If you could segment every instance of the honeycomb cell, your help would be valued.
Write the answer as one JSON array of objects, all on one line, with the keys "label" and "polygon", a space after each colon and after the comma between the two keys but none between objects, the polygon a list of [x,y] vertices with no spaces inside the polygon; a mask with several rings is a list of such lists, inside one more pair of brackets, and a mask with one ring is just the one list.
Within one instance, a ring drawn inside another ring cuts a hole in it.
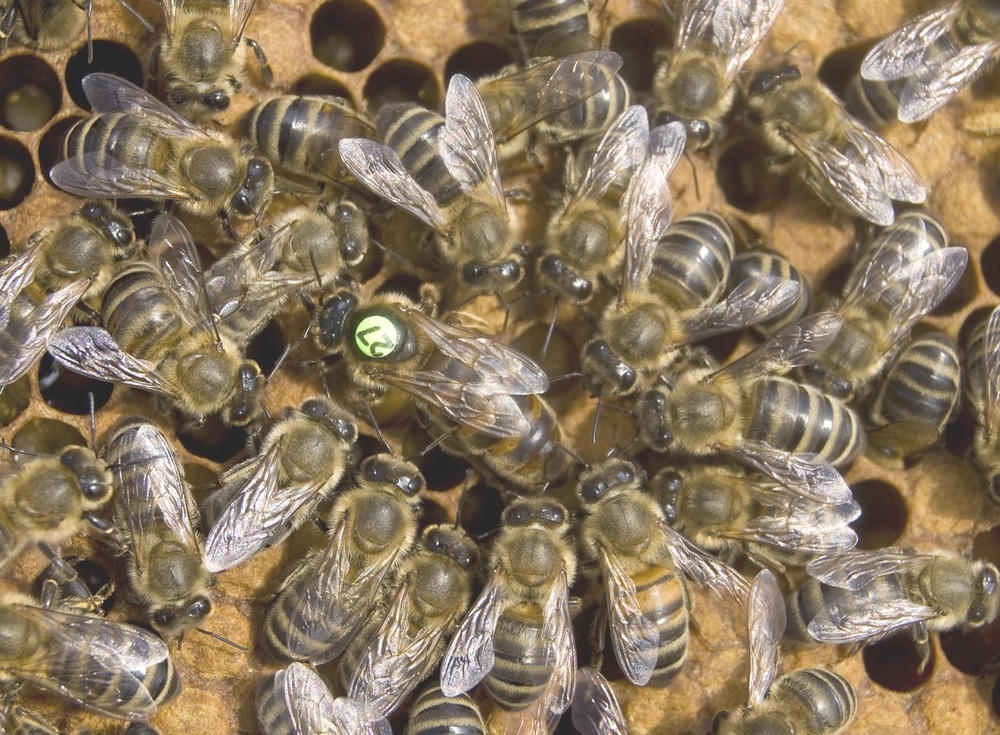
[{"label": "honeycomb cell", "polygon": [[178,431],[178,437],[182,445],[195,456],[221,463],[232,459],[246,447],[246,432],[239,428],[225,426],[217,416],[210,416],[199,426],[188,427]]},{"label": "honeycomb cell", "polygon": [[219,474],[201,463],[189,462],[183,464],[183,468],[185,479],[190,486],[195,489],[207,487],[214,485],[218,481]]},{"label": "honeycomb cell", "polygon": [[858,535],[858,549],[876,549],[890,546],[899,539],[907,525],[909,513],[904,499],[899,491],[892,484],[879,480],[864,480],[853,485],[852,490],[855,501],[861,506],[862,515],[850,525]]},{"label": "honeycomb cell", "polygon": [[504,506],[500,490],[495,487],[484,482],[480,482],[467,489],[462,495],[459,505],[460,521],[461,525],[471,536],[476,537],[496,531],[500,526],[500,521]]},{"label": "honeycomb cell", "polygon": [[935,669],[936,657],[933,648],[926,668],[920,672],[920,659],[913,637],[907,633],[900,633],[885,640],[865,647],[863,651],[863,659],[866,671],[873,682],[889,690],[899,692],[911,692],[930,680]]},{"label": "honeycomb cell", "polygon": [[26,199],[33,187],[35,179],[35,172],[29,150],[18,141],[8,137],[0,136],[0,210],[10,210]]},{"label": "honeycomb cell", "polygon": [[767,160],[774,155],[761,142],[750,138],[743,138],[734,141],[726,146],[720,154],[716,171],[716,180],[728,203],[734,207],[746,212],[760,212],[769,208],[779,201],[788,190],[788,181],[783,177],[778,177],[768,173],[766,167]]},{"label": "honeycomb cell", "polygon": [[441,92],[434,74],[429,68],[417,62],[405,59],[393,59],[380,66],[371,75],[364,86],[363,95],[372,113],[385,104],[399,102],[415,102],[431,109],[437,109],[441,102]]},{"label": "honeycomb cell", "polygon": [[50,171],[63,157],[63,145],[66,133],[79,121],[85,118],[78,115],[74,115],[58,120],[49,127],[42,136],[38,149],[39,162],[43,175],[51,185]]},{"label": "honeycomb cell", "polygon": [[[10,443],[16,449],[37,454],[53,454],[69,445],[88,446],[87,442],[79,430],[69,424],[55,419],[41,418],[35,418],[26,422],[14,436]],[[15,463],[30,461],[32,456],[15,452],[13,458]]]},{"label": "honeycomb cell", "polygon": [[76,596],[79,588],[72,585],[74,581],[82,582],[92,597],[92,602],[99,605],[104,614],[110,612],[115,602],[115,588],[111,574],[107,569],[91,559],[77,556],[70,556],[61,560],[69,566],[76,575],[76,580],[68,579],[65,572],[57,571],[54,562],[45,567],[34,581],[32,592],[37,597],[41,596],[44,583],[50,580],[54,581],[59,587],[61,594],[71,597]]},{"label": "honeycomb cell", "polygon": [[139,86],[143,85],[143,75],[142,64],[137,56],[127,45],[107,40],[94,40],[93,45],[93,62],[88,64],[88,50],[85,44],[78,49],[66,64],[65,75],[66,86],[72,100],[81,108],[87,110],[91,109],[83,92],[82,81],[86,75],[96,72],[105,72],[119,76]]},{"label": "honeycomb cell", "polygon": [[271,375],[285,351],[287,344],[284,334],[279,324],[271,319],[260,333],[251,340],[246,351],[248,359],[256,361],[264,375]]},{"label": "honeycomb cell", "polygon": [[865,56],[878,39],[873,38],[868,40],[837,49],[826,56],[818,67],[817,76],[841,100],[845,99],[847,87],[852,78],[859,73],[862,62]]},{"label": "honeycomb cell", "polygon": [[353,99],[350,92],[344,84],[334,78],[319,74],[307,74],[296,81],[291,88],[292,92],[299,95],[317,95],[337,97],[345,99],[354,105]]},{"label": "honeycomb cell", "polygon": [[58,76],[51,66],[37,56],[20,55],[5,59],[0,65],[0,125],[10,130],[20,132],[30,132],[41,128],[58,113],[61,101],[61,88]]},{"label": "honeycomb cell", "polygon": [[1000,296],[1000,236],[995,238],[985,247],[980,256],[980,265],[982,272],[984,281],[987,286],[994,295]]},{"label": "honeycomb cell", "polygon": [[45,403],[61,412],[79,415],[86,415],[90,413],[90,395],[94,396],[94,411],[100,410],[110,399],[114,386],[110,383],[89,378],[64,368],[47,353],[40,360],[38,378],[40,392]]},{"label": "honeycomb cell", "polygon": [[669,29],[665,22],[660,17],[643,17],[627,21],[615,27],[611,34],[609,48],[619,54],[624,62],[619,74],[636,92],[650,92],[657,64],[657,53],[670,47],[671,37]]},{"label": "honeycomb cell", "polygon": [[452,489],[464,480],[469,469],[469,465],[461,459],[448,454],[437,446],[417,459],[416,463],[423,474],[427,483],[427,489],[433,491],[444,491]]},{"label": "honeycomb cell", "polygon": [[487,41],[477,40],[460,47],[452,53],[445,63],[445,83],[455,74],[461,74],[473,80],[477,80],[495,73],[513,62],[513,58],[508,49]]},{"label": "honeycomb cell", "polygon": [[356,72],[366,68],[382,50],[386,39],[386,28],[377,11],[369,4],[360,0],[332,0],[319,6],[313,15],[310,25],[310,34],[313,56],[323,64],[339,71]]},{"label": "honeycomb cell", "polygon": [[0,227],[0,259],[7,257],[10,253],[10,240],[6,230],[1,224]]},{"label": "honeycomb cell", "polygon": [[29,377],[26,375],[13,383],[6,385],[0,393],[0,428],[9,425],[30,405],[31,389]]},{"label": "honeycomb cell", "polygon": [[422,498],[420,503],[421,513],[421,523],[425,526],[434,524],[441,525],[446,525],[451,523],[451,519],[446,510],[439,504],[426,498]]}]

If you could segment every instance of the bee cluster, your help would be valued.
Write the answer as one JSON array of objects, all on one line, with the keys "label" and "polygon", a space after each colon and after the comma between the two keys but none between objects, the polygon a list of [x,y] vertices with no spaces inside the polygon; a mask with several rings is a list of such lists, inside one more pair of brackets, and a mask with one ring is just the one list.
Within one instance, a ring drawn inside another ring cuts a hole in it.
[{"label": "bee cluster", "polygon": [[0,732],[116,732],[126,732],[431,733],[444,720],[455,732],[716,733],[979,732],[997,720],[1000,405],[1000,208],[996,204],[993,71],[1000,20],[983,0],[955,0],[915,17],[895,5],[758,0],[587,3],[583,0],[464,2],[169,0],[135,5],[0,0],[0,236],[11,252],[0,268],[0,402],[6,467],[0,481]]}]

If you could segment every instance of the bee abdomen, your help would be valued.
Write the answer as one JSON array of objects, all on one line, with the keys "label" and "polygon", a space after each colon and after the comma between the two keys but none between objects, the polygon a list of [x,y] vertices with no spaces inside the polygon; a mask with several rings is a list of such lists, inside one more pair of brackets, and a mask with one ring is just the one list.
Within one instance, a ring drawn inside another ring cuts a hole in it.
[{"label": "bee abdomen", "polygon": [[802,713],[807,725],[802,731],[821,735],[834,735],[840,732],[855,719],[857,707],[856,693],[850,683],[838,674],[820,668],[810,668],[792,672],[777,679],[770,690],[769,699],[780,701]]},{"label": "bee abdomen", "polygon": [[800,295],[796,302],[784,313],[771,319],[755,324],[753,328],[764,336],[771,336],[808,314],[811,301],[811,288],[799,270],[792,265],[785,257],[779,254],[760,250],[739,254],[733,258],[729,278],[729,289],[748,278],[758,279],[769,277],[775,277],[793,281],[800,286]]},{"label": "bee abdomen", "polygon": [[434,684],[424,689],[410,708],[409,719],[403,735],[485,735],[485,725],[478,707],[473,699],[467,693],[452,697],[446,697],[441,690],[439,685]]},{"label": "bee abdomen", "polygon": [[539,42],[547,36],[551,38],[556,35],[561,39],[581,37],[583,39],[589,39],[588,3],[584,0],[522,0],[511,3],[511,27],[521,38],[529,54],[533,54],[538,48]]},{"label": "bee abdomen", "polygon": [[535,603],[523,602],[505,609],[501,614],[497,623],[494,639],[495,662],[492,670],[485,680],[487,690],[499,706],[507,710],[517,710],[525,708],[540,696],[552,673],[551,662],[547,661],[548,657],[549,643],[542,631],[543,621],[541,609]]},{"label": "bee abdomen", "polygon": [[444,118],[416,104],[402,103],[383,106],[376,119],[376,128],[379,138],[398,154],[405,168],[420,186],[432,194],[440,206],[446,206],[462,194],[461,186],[448,170],[438,150],[438,137],[444,125]]},{"label": "bee abdomen", "polygon": [[[332,627],[328,625],[323,627],[326,640],[315,640],[313,631],[309,627],[311,623],[299,614],[303,592],[300,584],[294,583],[284,589],[272,603],[266,614],[262,639],[270,653],[276,658],[285,661],[328,660],[332,642],[341,639],[349,630],[347,626]],[[291,650],[294,641],[296,652]]]},{"label": "bee abdomen", "polygon": [[126,113],[107,113],[86,118],[72,127],[65,138],[64,153],[66,159],[79,158],[89,155],[93,157],[93,161],[83,168],[91,169],[96,166],[145,168],[150,166],[163,173],[160,166],[170,155],[170,146],[168,139],[161,137],[154,129],[140,126],[140,118]]},{"label": "bee abdomen", "polygon": [[258,722],[263,732],[269,735],[295,735],[295,730],[285,703],[283,689],[274,685],[274,675],[270,675],[262,682],[258,689],[256,699],[256,709]]},{"label": "bee abdomen", "polygon": [[785,379],[771,378],[757,381],[754,387],[753,411],[746,429],[746,439],[765,441],[778,449],[794,453],[815,453],[834,466],[844,466],[855,458],[864,448],[864,434],[858,415],[842,403],[809,386],[800,385]]},{"label": "bee abdomen", "polygon": [[655,288],[680,307],[691,308],[714,301],[726,286],[731,261],[735,255],[735,246],[732,232],[724,220],[708,211],[687,216],[676,221],[661,238],[655,250],[650,278]]},{"label": "bee abdomen", "polygon": [[176,343],[177,337],[187,331],[180,317],[181,310],[174,296],[165,288],[162,280],[149,264],[137,263],[124,271],[109,285],[104,297],[103,316],[105,327],[122,349],[133,356],[158,362]]},{"label": "bee abdomen", "polygon": [[872,420],[879,424],[901,421],[920,421],[941,429],[953,416],[958,406],[961,393],[961,368],[956,344],[948,335],[934,331],[911,343],[898,354],[890,365],[872,407]]},{"label": "bee abdomen", "polygon": [[572,141],[603,133],[618,116],[632,104],[632,93],[626,82],[616,74],[603,89],[585,100],[539,123],[536,129],[546,138],[557,143]]},{"label": "bee abdomen", "polygon": [[684,584],[675,571],[665,567],[652,567],[632,577],[636,587],[636,594],[640,609],[655,625],[659,634],[659,645],[657,658],[650,684],[663,685],[675,676],[681,668],[686,657],[688,638],[688,607]]}]

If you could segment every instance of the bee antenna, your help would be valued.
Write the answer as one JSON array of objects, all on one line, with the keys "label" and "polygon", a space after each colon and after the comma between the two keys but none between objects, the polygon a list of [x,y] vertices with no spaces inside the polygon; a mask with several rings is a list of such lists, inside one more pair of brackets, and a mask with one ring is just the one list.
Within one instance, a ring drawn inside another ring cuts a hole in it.
[{"label": "bee antenna", "polygon": [[368,400],[362,398],[361,402],[364,407],[371,425],[375,431],[380,441],[385,447],[390,455],[395,456],[394,451],[385,438]]},{"label": "bee antenna", "polygon": [[88,48],[88,64],[92,64],[94,59],[92,28],[92,0],[87,0],[85,6],[87,26]]},{"label": "bee antenna", "polygon": [[49,457],[49,454],[23,449],[17,448],[5,442],[0,441],[0,448],[6,449],[12,452],[29,456],[38,457]]},{"label": "bee antenna", "polygon": [[458,531],[461,527],[462,503],[467,493],[471,486],[471,479],[473,475],[473,471],[468,467],[465,471],[465,480],[456,507],[454,527]]},{"label": "bee antenna", "polygon": [[583,373],[579,372],[572,372],[548,378],[550,383],[560,382],[568,379],[575,378],[582,378],[586,377]]},{"label": "bee antenna", "polygon": [[425,447],[416,455],[415,459],[419,459],[423,457],[448,438],[455,432],[455,428],[434,439],[430,444]]},{"label": "bee antenna", "polygon": [[96,429],[95,408],[95,397],[92,391],[88,392],[89,410],[89,420],[91,444],[94,452],[97,453]]},{"label": "bee antenna", "polygon": [[541,352],[541,359],[545,359],[554,330],[558,313],[559,301],[559,297],[555,296],[553,299],[552,315],[549,323],[548,328]]},{"label": "bee antenna", "polygon": [[233,641],[221,635],[199,627],[194,629],[201,633],[231,646],[244,653],[250,653],[251,649],[236,643]]},{"label": "bee antenna", "polygon": [[507,330],[511,312],[511,305],[502,294],[498,292],[495,295],[505,310],[505,316],[502,329],[500,334],[505,334]]},{"label": "bee antenna", "polygon": [[701,201],[701,197],[699,184],[698,173],[693,158],[686,149],[683,155],[690,165],[692,174],[696,197],[697,201]]},{"label": "bee antenna", "polygon": [[388,247],[376,239],[369,237],[369,241],[388,256],[397,259],[406,265],[418,271],[418,266],[410,260],[401,254]]},{"label": "bee antenna", "polygon": [[154,26],[124,0],[118,0],[119,4],[134,17],[138,20],[140,24],[144,26],[148,32],[152,33],[156,30]]},{"label": "bee antenna", "polygon": [[489,538],[499,532],[500,528],[496,528],[485,532],[478,535],[472,536],[472,539],[478,543],[479,542]]},{"label": "bee antenna", "polygon": [[603,396],[599,396],[597,402],[597,406],[594,419],[591,436],[591,440],[592,444],[597,444],[598,423],[604,405]]},{"label": "bee antenna", "polygon": [[309,254],[310,263],[319,288],[322,292],[323,286],[323,280],[316,260],[314,251],[310,249]]},{"label": "bee antenna", "polygon": [[582,467],[587,468],[591,465],[579,454],[566,445],[560,442],[554,444],[554,448],[563,452],[573,460],[581,465]]}]

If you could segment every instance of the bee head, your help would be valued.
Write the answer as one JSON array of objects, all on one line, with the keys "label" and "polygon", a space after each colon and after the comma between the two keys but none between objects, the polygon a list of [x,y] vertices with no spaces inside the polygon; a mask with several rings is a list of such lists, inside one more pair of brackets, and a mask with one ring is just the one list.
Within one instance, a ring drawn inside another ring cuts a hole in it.
[{"label": "bee head", "polygon": [[81,207],[80,216],[102,230],[105,236],[114,245],[114,256],[116,260],[124,260],[130,258],[136,253],[137,243],[131,221],[126,215],[109,204],[102,202],[90,202]]},{"label": "bee head", "polygon": [[162,606],[153,610],[151,618],[153,624],[156,629],[168,635],[182,632],[187,628],[199,625],[211,613],[212,607],[210,600],[205,595],[197,595],[189,601],[183,601]]},{"label": "bee head", "polygon": [[265,158],[253,157],[248,162],[245,176],[241,185],[231,200],[232,207],[240,215],[257,217],[266,209],[271,200],[274,182],[273,172],[270,164]]},{"label": "bee head", "polygon": [[667,521],[671,524],[676,522],[678,514],[677,507],[679,499],[679,495],[683,482],[683,476],[676,471],[668,469],[660,473],[654,480],[656,487],[656,496],[664,511]]},{"label": "bee head", "polygon": [[559,293],[566,295],[574,301],[581,303],[589,299],[593,292],[593,285],[591,281],[575,273],[565,262],[562,258],[554,254],[548,254],[540,263],[539,270],[542,277],[553,285]]},{"label": "bee head", "polygon": [[393,487],[409,497],[416,497],[425,487],[425,480],[418,468],[414,464],[399,459],[389,454],[379,454],[365,458],[360,467],[360,476],[364,482],[379,485],[388,485]]},{"label": "bee head", "polygon": [[227,421],[234,426],[246,426],[260,414],[261,404],[261,398],[266,382],[266,378],[262,373],[255,361],[247,360],[240,365],[237,372],[236,392],[229,406]]},{"label": "bee head", "polygon": [[72,446],[63,451],[60,456],[61,463],[65,466],[77,477],[82,494],[88,502],[88,506],[95,507],[102,504],[111,498],[113,487],[111,473],[104,464],[100,462],[91,450],[83,447]]},{"label": "bee head", "polygon": [[577,493],[584,503],[595,503],[605,498],[627,489],[638,487],[645,484],[646,478],[645,472],[631,461],[615,457],[588,468],[581,473],[578,482]]},{"label": "bee head", "polygon": [[351,202],[345,201],[337,205],[333,211],[332,216],[339,237],[341,258],[347,266],[355,266],[359,264],[366,254],[369,241],[367,222],[365,216],[357,206]]},{"label": "bee head", "polygon": [[348,290],[341,290],[331,297],[324,300],[320,308],[314,315],[313,328],[316,340],[320,347],[326,350],[336,350],[342,347],[346,322],[357,306],[358,298],[354,293]]},{"label": "bee head", "polygon": [[358,430],[356,424],[351,420],[329,400],[321,398],[311,398],[304,401],[301,407],[301,412],[311,419],[324,425],[345,443],[354,444],[358,437]]},{"label": "bee head", "polygon": [[426,528],[423,533],[423,544],[426,549],[452,559],[464,569],[468,569],[475,565],[479,558],[478,549],[474,541],[465,534],[461,529],[449,526],[434,525]]},{"label": "bee head", "polygon": [[496,293],[508,290],[520,282],[523,276],[523,269],[519,260],[512,259],[499,263],[492,264],[476,263],[469,263],[463,266],[461,273],[462,281],[475,291],[482,293]]},{"label": "bee head", "polygon": [[666,422],[666,393],[661,389],[653,389],[644,394],[638,404],[638,417],[637,421],[641,440],[656,451],[664,451],[673,443],[673,436]]},{"label": "bee head", "polygon": [[848,400],[853,396],[854,386],[850,380],[836,375],[821,361],[817,361],[804,366],[801,371],[807,382],[819,388],[829,396],[842,400]]},{"label": "bee head", "polygon": [[994,565],[983,562],[975,577],[973,602],[970,606],[968,616],[969,626],[977,627],[993,622],[1000,614],[1000,594],[998,594],[998,578],[1000,574]]},{"label": "bee head", "polygon": [[798,68],[790,64],[775,69],[762,71],[757,74],[751,82],[748,91],[748,96],[752,97],[766,95],[784,83],[801,78],[801,73]]},{"label": "bee head", "polygon": [[608,343],[602,339],[597,339],[585,346],[581,366],[586,386],[594,397],[610,394],[624,394],[629,392],[635,384],[637,377],[636,370],[624,362],[616,355]]},{"label": "bee head", "polygon": [[557,527],[564,526],[567,522],[567,513],[564,507],[557,502],[544,497],[525,497],[513,502],[505,508],[502,517],[502,524],[513,527],[521,527],[535,525],[549,527]]}]

